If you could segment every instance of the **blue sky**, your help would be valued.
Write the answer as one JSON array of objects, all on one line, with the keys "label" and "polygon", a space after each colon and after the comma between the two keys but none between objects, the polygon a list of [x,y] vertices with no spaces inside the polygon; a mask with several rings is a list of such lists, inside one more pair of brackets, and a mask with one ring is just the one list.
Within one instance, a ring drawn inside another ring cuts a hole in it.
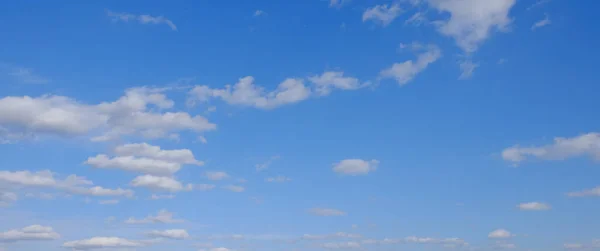
[{"label": "blue sky", "polygon": [[408,0],[391,1],[336,0],[236,1],[112,1],[4,2],[0,4],[0,174],[0,250],[201,250],[205,251],[298,250],[525,250],[599,249],[600,171],[600,121],[594,117],[598,104],[596,63],[600,30],[594,22],[598,5],[591,1],[541,0]]}]

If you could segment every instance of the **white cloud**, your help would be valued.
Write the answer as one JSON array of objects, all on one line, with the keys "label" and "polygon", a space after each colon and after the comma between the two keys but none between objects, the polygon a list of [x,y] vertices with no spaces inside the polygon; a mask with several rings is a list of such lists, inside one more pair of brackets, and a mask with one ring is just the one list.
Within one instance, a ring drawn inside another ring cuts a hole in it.
[{"label": "white cloud", "polygon": [[125,221],[126,224],[146,224],[161,223],[165,224],[176,223],[180,223],[184,222],[183,220],[179,219],[174,219],[173,217],[173,213],[170,212],[166,210],[162,210],[158,212],[156,216],[154,216],[150,215],[145,218],[141,219],[136,219],[132,217]]},{"label": "white cloud", "polygon": [[369,173],[376,170],[379,164],[379,160],[373,160],[351,159],[346,159],[334,164],[333,165],[333,170],[334,172],[346,175],[365,175]]},{"label": "white cloud", "polygon": [[162,16],[141,15],[137,15],[128,13],[123,13],[113,12],[109,10],[106,10],[108,16],[112,18],[112,20],[116,22],[119,21],[126,22],[133,21],[137,21],[142,24],[165,24],[169,26],[172,30],[176,31],[177,29],[176,25],[170,20]]},{"label": "white cloud", "polygon": [[476,51],[479,47],[490,35],[495,30],[503,31],[507,30],[512,20],[509,16],[509,12],[516,2],[516,0],[489,0],[485,1],[477,0],[424,0],[429,6],[443,13],[447,13],[450,15],[449,19],[435,22],[438,26],[439,33],[454,38],[458,46],[468,54]]},{"label": "white cloud", "polygon": [[16,201],[18,200],[18,195],[12,192],[8,192],[0,191],[0,207],[8,206],[12,204]]},{"label": "white cloud", "polygon": [[216,171],[209,171],[205,172],[205,175],[208,179],[213,180],[221,180],[229,178],[229,176],[226,172]]},{"label": "white cloud", "polygon": [[69,248],[76,250],[104,249],[109,248],[115,249],[116,248],[132,248],[145,246],[144,242],[130,240],[122,238],[116,237],[94,237],[89,239],[70,241],[63,243],[62,247]]},{"label": "white cloud", "polygon": [[320,216],[343,216],[347,215],[347,213],[343,211],[335,209],[325,208],[313,208],[309,210],[309,213]]},{"label": "white cloud", "polygon": [[402,85],[406,84],[415,78],[416,75],[423,71],[432,63],[438,60],[442,55],[441,50],[435,45],[431,44],[425,46],[417,43],[413,43],[411,47],[415,52],[420,51],[415,61],[411,60],[408,60],[401,63],[395,63],[390,67],[381,71],[380,74],[380,78],[392,78],[396,80],[398,84]]},{"label": "white cloud", "polygon": [[98,202],[98,204],[103,205],[112,205],[117,204],[121,201],[117,200],[102,200]]},{"label": "white cloud", "polygon": [[38,97],[31,97],[27,96],[19,97],[11,96],[0,98],[0,135],[12,135],[12,141],[16,140],[16,136],[20,135],[32,137],[51,136],[66,137],[83,136],[90,137],[94,141],[104,141],[117,139],[121,136],[126,135],[140,136],[146,138],[161,138],[176,137],[179,131],[191,131],[199,133],[216,129],[216,125],[208,122],[203,116],[191,116],[187,113],[181,112],[162,112],[163,109],[171,109],[175,103],[171,100],[167,99],[162,90],[145,88],[127,89],[124,96],[113,102],[105,102],[94,105],[83,104],[73,99],[64,96],[46,95]]},{"label": "white cloud", "polygon": [[231,105],[248,106],[263,109],[272,109],[281,106],[298,102],[309,98],[311,94],[311,90],[304,84],[302,79],[293,78],[289,78],[280,83],[276,89],[272,91],[266,92],[263,87],[258,86],[254,84],[254,78],[250,76],[238,79],[240,80],[233,86],[228,85],[223,89],[212,89],[207,86],[197,86],[190,91],[191,100],[206,101],[212,98],[219,98]]},{"label": "white cloud", "polygon": [[188,191],[193,189],[193,185],[191,184],[184,185],[180,182],[176,180],[172,177],[168,177],[147,175],[146,175],[136,177],[131,183],[131,186],[136,187],[143,187],[154,190],[163,190],[171,192],[176,192],[184,190],[188,190]]},{"label": "white cloud", "polygon": [[409,25],[420,26],[423,24],[428,24],[429,22],[429,21],[425,15],[425,13],[420,11],[415,13],[410,17],[410,18],[405,21],[405,25]]},{"label": "white cloud", "polygon": [[45,84],[49,82],[50,82],[50,80],[46,78],[40,76],[34,73],[32,69],[20,67],[9,67],[9,70],[8,75],[14,78],[20,82],[22,83],[29,84]]},{"label": "white cloud", "polygon": [[389,5],[383,4],[385,5],[377,5],[367,9],[363,14],[362,19],[363,23],[364,22],[371,20],[380,24],[383,26],[387,26],[402,13],[402,10],[398,4],[393,4]]},{"label": "white cloud", "polygon": [[473,74],[475,69],[479,67],[479,64],[475,63],[470,60],[465,60],[461,62],[460,62],[459,66],[462,72],[460,76],[459,75],[459,79],[467,79],[471,78]]},{"label": "white cloud", "polygon": [[324,74],[308,77],[308,80],[315,85],[315,91],[318,95],[325,96],[331,94],[332,89],[353,90],[365,87],[369,85],[368,83],[361,84],[357,78],[349,77],[344,77],[344,72],[338,71],[331,71],[327,72],[322,73]]},{"label": "white cloud", "polygon": [[585,246],[583,244],[577,243],[566,243],[562,246],[566,249],[583,249]]},{"label": "white cloud", "polygon": [[255,17],[266,15],[268,14],[264,11],[262,10],[256,10],[253,15]]},{"label": "white cloud", "polygon": [[544,19],[538,21],[532,25],[531,30],[535,30],[537,29],[551,24],[551,21],[548,15],[549,14],[546,14]]},{"label": "white cloud", "polygon": [[139,158],[132,156],[122,156],[111,158],[104,154],[100,154],[94,157],[89,157],[84,163],[97,168],[112,168],[147,174],[160,175],[171,175],[178,172],[181,166],[179,163],[170,162],[148,158]]},{"label": "white cloud", "polygon": [[217,186],[210,184],[198,184],[194,185],[194,187],[196,190],[204,191],[208,191],[213,189]]},{"label": "white cloud", "polygon": [[172,199],[175,198],[175,195],[170,194],[166,195],[162,195],[152,194],[150,198],[152,200],[168,199]]},{"label": "white cloud", "polygon": [[567,194],[570,197],[581,197],[596,196],[600,196],[600,186],[590,189],[581,191],[571,192]]},{"label": "white cloud", "polygon": [[358,239],[362,238],[362,235],[358,234],[342,232],[336,232],[338,233],[328,234],[318,235],[304,234],[301,239],[312,240],[317,240],[332,239],[347,238],[354,239]]},{"label": "white cloud", "polygon": [[503,159],[514,163],[518,163],[524,161],[529,157],[533,157],[545,160],[562,160],[575,157],[589,156],[596,160],[600,160],[600,133],[588,133],[571,138],[563,138],[559,137],[555,138],[553,144],[545,145],[537,147],[526,147],[514,146],[503,150],[502,155]]},{"label": "white cloud", "polygon": [[4,186],[17,188],[21,187],[44,188],[50,188],[59,190],[74,194],[94,196],[119,196],[132,197],[134,193],[133,191],[119,188],[115,189],[109,189],[98,186],[92,186],[93,182],[81,177],[74,175],[69,176],[63,180],[56,180],[53,173],[47,170],[43,171],[33,172],[27,171],[17,171],[13,172],[7,171],[0,171],[0,185]]},{"label": "white cloud", "polygon": [[291,181],[291,178],[284,176],[277,176],[275,177],[269,177],[264,180],[267,182],[272,182],[281,183]]},{"label": "white cloud", "polygon": [[337,242],[333,243],[324,243],[320,246],[326,249],[345,249],[343,250],[352,249],[360,249],[361,247],[360,243],[356,242]]},{"label": "white cloud", "polygon": [[245,188],[241,186],[231,185],[226,186],[222,187],[230,191],[235,192],[241,192],[245,191]]},{"label": "white cloud", "polygon": [[531,211],[539,211],[550,210],[551,208],[551,206],[547,204],[539,202],[530,202],[528,203],[522,203],[517,206],[520,210]]},{"label": "white cloud", "polygon": [[280,158],[280,156],[273,156],[263,163],[257,164],[255,165],[256,171],[262,171],[268,169],[272,163],[276,160]]},{"label": "white cloud", "polygon": [[513,236],[508,230],[502,229],[498,229],[489,233],[488,237],[491,238],[495,238],[499,239],[504,238],[509,238]]},{"label": "white cloud", "polygon": [[361,244],[369,244],[371,245],[376,244],[380,245],[381,244],[434,244],[443,245],[444,247],[448,247],[452,248],[469,246],[469,243],[462,239],[453,237],[454,238],[442,238],[424,237],[410,236],[403,238],[386,238],[381,240],[371,239],[363,239]]},{"label": "white cloud", "polygon": [[20,229],[15,229],[0,233],[0,242],[11,242],[24,241],[47,240],[52,240],[59,239],[60,235],[53,230],[53,228],[39,225],[33,225]]},{"label": "white cloud", "polygon": [[329,0],[329,7],[334,8],[339,8],[343,6],[349,2],[351,1],[349,0]]},{"label": "white cloud", "polygon": [[552,0],[538,0],[537,2],[533,4],[529,7],[527,9],[528,11],[546,4],[550,2]]},{"label": "white cloud", "polygon": [[175,239],[179,240],[189,238],[189,235],[186,230],[182,229],[169,229],[171,230],[157,231],[153,231],[149,233],[148,232],[148,236],[158,238],[162,238]]},{"label": "white cloud", "polygon": [[116,147],[114,151],[118,156],[130,156],[145,157],[157,160],[182,164],[186,164],[203,165],[204,163],[195,159],[194,155],[191,150],[187,149],[165,150],[159,146],[155,146],[145,143],[139,143],[135,144],[127,144]]}]

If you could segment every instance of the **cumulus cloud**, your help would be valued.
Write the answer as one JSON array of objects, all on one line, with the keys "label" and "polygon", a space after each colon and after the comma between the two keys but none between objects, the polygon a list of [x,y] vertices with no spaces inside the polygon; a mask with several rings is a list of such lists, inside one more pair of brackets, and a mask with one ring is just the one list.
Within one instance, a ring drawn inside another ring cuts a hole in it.
[{"label": "cumulus cloud", "polygon": [[59,239],[60,235],[54,231],[52,227],[43,226],[39,225],[30,225],[32,226],[25,227],[21,229],[15,229],[0,233],[0,242],[8,242],[29,241],[48,240],[52,240]]},{"label": "cumulus cloud", "polygon": [[147,88],[133,88],[127,90],[124,96],[113,102],[105,102],[94,105],[83,104],[69,97],[52,95],[46,95],[38,97],[21,96],[23,97],[9,96],[0,99],[0,123],[2,127],[0,136],[5,135],[11,135],[14,142],[16,135],[34,137],[49,136],[68,137],[83,136],[90,137],[94,141],[104,141],[117,139],[124,135],[132,135],[147,138],[160,138],[177,137],[177,132],[184,131],[191,131],[200,133],[216,129],[216,125],[209,122],[206,118],[199,116],[192,116],[184,112],[163,112],[164,109],[171,109],[175,103],[167,98],[160,90]]},{"label": "cumulus cloud", "polygon": [[551,208],[551,206],[547,204],[539,202],[529,202],[527,203],[522,203],[517,206],[520,210],[531,211],[539,211],[550,210]]},{"label": "cumulus cloud", "polygon": [[195,159],[194,155],[191,150],[187,149],[183,149],[167,150],[163,149],[159,146],[155,146],[145,143],[137,143],[135,144],[128,144],[117,146],[114,150],[115,154],[119,156],[134,156],[151,158],[152,159],[175,163],[184,164],[203,165],[204,163]]},{"label": "cumulus cloud", "polygon": [[569,138],[556,137],[552,144],[534,147],[522,147],[518,145],[504,149],[502,153],[502,157],[504,160],[512,162],[516,164],[526,160],[529,158],[536,158],[544,160],[564,160],[570,158],[588,156],[595,160],[600,160],[600,133],[589,133]]},{"label": "cumulus cloud", "polygon": [[253,16],[255,17],[264,16],[262,15],[267,15],[267,13],[265,11],[261,10],[257,10],[255,11]]},{"label": "cumulus cloud", "polygon": [[378,160],[347,159],[346,159],[334,164],[333,167],[333,171],[340,174],[356,176],[357,175],[365,175],[371,172],[376,170],[379,164]]},{"label": "cumulus cloud", "polygon": [[424,0],[428,5],[442,13],[450,14],[448,19],[435,22],[438,27],[438,31],[442,34],[454,38],[458,46],[468,54],[476,51],[485,40],[489,38],[493,31],[506,31],[513,20],[509,15],[512,8],[515,4],[517,0],[489,0],[485,1],[475,0]]},{"label": "cumulus cloud", "polygon": [[414,79],[419,73],[423,71],[432,63],[438,60],[442,55],[441,50],[435,45],[431,44],[427,45],[423,45],[418,43],[414,43],[409,46],[400,46],[403,47],[410,47],[413,51],[418,53],[416,60],[408,60],[401,63],[395,63],[390,67],[381,71],[379,75],[381,79],[391,78],[396,80],[400,85],[404,85],[408,83]]},{"label": "cumulus cloud", "polygon": [[475,70],[475,69],[479,67],[479,64],[475,63],[470,60],[466,60],[461,62],[460,62],[459,66],[462,72],[460,76],[459,75],[459,79],[467,79],[471,78]]},{"label": "cumulus cloud", "polygon": [[272,182],[281,183],[291,181],[291,178],[284,176],[279,175],[281,176],[271,177],[265,178],[265,181],[268,182]]},{"label": "cumulus cloud", "polygon": [[163,190],[171,192],[176,192],[186,190],[188,191],[193,189],[193,184],[188,184],[184,186],[183,184],[172,177],[158,176],[146,175],[136,177],[131,183],[131,186],[136,187],[143,187],[154,190]]},{"label": "cumulus cloud", "polygon": [[347,213],[343,211],[335,209],[327,208],[311,208],[313,209],[309,209],[308,212],[314,215],[321,216],[343,216],[347,215]]},{"label": "cumulus cloud", "polygon": [[513,236],[508,230],[502,229],[498,229],[489,233],[488,236],[490,238],[500,239],[505,238],[509,238]]},{"label": "cumulus cloud", "polygon": [[150,224],[161,223],[165,224],[178,223],[183,223],[184,221],[180,219],[174,219],[173,216],[174,214],[166,210],[162,210],[157,213],[157,215],[150,215],[145,218],[141,219],[136,219],[132,217],[126,220],[125,223],[128,224]]},{"label": "cumulus cloud", "polygon": [[107,15],[115,22],[121,21],[122,22],[136,21],[142,24],[166,24],[174,31],[178,30],[177,29],[176,25],[170,20],[162,16],[153,16],[144,14],[142,15],[137,15],[128,13],[120,12],[122,13],[106,10]]},{"label": "cumulus cloud", "polygon": [[116,237],[94,237],[89,239],[70,241],[63,243],[62,247],[69,248],[76,250],[106,249],[109,248],[115,249],[116,248],[133,248],[145,246],[145,242],[130,240],[122,238]]},{"label": "cumulus cloud", "polygon": [[100,154],[94,157],[90,157],[83,163],[98,168],[110,169],[111,168],[134,172],[164,176],[168,176],[177,172],[182,166],[178,163],[170,162],[142,157],[140,158],[132,156],[120,156],[111,158],[104,154]]},{"label": "cumulus cloud", "polygon": [[169,229],[171,230],[157,231],[153,231],[149,233],[148,234],[149,237],[160,238],[176,239],[179,240],[189,238],[189,235],[186,230],[182,229]]},{"label": "cumulus cloud", "polygon": [[338,71],[329,71],[321,74],[309,77],[308,78],[309,81],[314,84],[315,91],[318,95],[325,96],[330,94],[333,89],[350,90],[354,90],[365,87],[369,85],[368,83],[361,83],[357,78],[349,77],[344,77],[344,72]]},{"label": "cumulus cloud", "polygon": [[0,186],[3,186],[17,188],[25,187],[30,188],[49,188],[63,191],[74,194],[93,196],[119,196],[132,197],[134,193],[132,190],[120,189],[122,188],[112,189],[105,188],[98,186],[93,186],[93,182],[81,177],[74,175],[69,176],[63,180],[56,180],[52,172],[46,170],[44,171],[33,172],[27,171],[16,171],[12,172],[8,171],[0,171]]},{"label": "cumulus cloud", "polygon": [[398,4],[392,4],[390,5],[385,4],[381,5],[377,5],[367,9],[363,14],[362,19],[363,22],[369,21],[373,21],[382,25],[383,26],[387,26],[402,13],[402,10]]}]

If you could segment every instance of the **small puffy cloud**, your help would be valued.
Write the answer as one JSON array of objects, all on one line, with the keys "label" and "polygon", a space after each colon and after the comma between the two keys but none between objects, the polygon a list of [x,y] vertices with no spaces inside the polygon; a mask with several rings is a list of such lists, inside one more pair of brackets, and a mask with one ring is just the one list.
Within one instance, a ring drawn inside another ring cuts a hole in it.
[{"label": "small puffy cloud", "polygon": [[98,186],[92,186],[93,182],[81,177],[74,175],[69,176],[63,180],[57,180],[52,172],[46,170],[44,171],[33,172],[27,171],[16,171],[12,172],[8,171],[0,171],[0,186],[16,188],[24,187],[35,188],[49,188],[64,191],[73,194],[93,196],[119,196],[132,197],[134,193],[132,190],[118,188],[116,189],[110,189]]},{"label": "small puffy cloud", "polygon": [[131,183],[131,186],[136,187],[143,187],[154,190],[163,190],[171,192],[176,192],[184,190],[192,190],[194,185],[190,184],[184,185],[180,182],[176,180],[172,177],[160,176],[146,175],[136,177]]},{"label": "small puffy cloud", "polygon": [[315,85],[315,91],[318,95],[323,96],[329,95],[333,89],[350,90],[354,90],[368,86],[368,83],[361,83],[357,78],[349,77],[344,77],[344,72],[338,71],[329,71],[316,76],[308,77],[308,80]]},{"label": "small puffy cloud", "polygon": [[272,182],[281,183],[291,181],[291,178],[284,176],[279,175],[281,176],[271,177],[265,178],[265,181],[268,182]]},{"label": "small puffy cloud", "polygon": [[162,210],[157,213],[157,215],[150,215],[145,218],[141,219],[130,218],[125,221],[126,224],[150,224],[161,223],[165,224],[176,223],[180,223],[184,222],[183,220],[179,219],[174,219],[173,216],[174,214],[166,210]]},{"label": "small puffy cloud", "polygon": [[127,13],[123,13],[115,12],[108,10],[106,10],[107,15],[112,18],[114,22],[120,21],[124,22],[135,21],[139,22],[141,24],[165,24],[169,26],[173,31],[177,31],[176,25],[170,20],[162,16],[153,16],[144,14],[142,15],[138,15]]},{"label": "small puffy cloud", "polygon": [[388,25],[402,13],[402,10],[398,4],[394,4],[388,5],[385,4],[381,5],[377,5],[367,9],[363,14],[362,19],[363,22],[369,21],[373,21],[378,23],[384,26]]},{"label": "small puffy cloud", "polygon": [[441,34],[452,37],[460,48],[468,54],[476,51],[485,40],[489,38],[493,31],[506,31],[513,20],[509,15],[510,11],[515,4],[517,0],[489,0],[485,1],[477,0],[425,0],[415,2],[424,2],[430,7],[442,13],[450,15],[448,19],[436,22],[438,30]]},{"label": "small puffy cloud", "polygon": [[564,160],[570,158],[588,156],[595,160],[600,160],[600,133],[589,133],[569,138],[556,137],[552,144],[534,147],[527,147],[515,146],[504,149],[502,153],[502,158],[507,161],[517,164],[530,158],[536,158],[544,160]]},{"label": "small puffy cloud", "polygon": [[254,78],[250,76],[238,79],[240,80],[232,86],[228,85],[223,89],[213,89],[207,86],[196,86],[189,92],[191,101],[207,101],[212,98],[218,98],[231,105],[246,106],[262,109],[272,109],[281,106],[296,103],[311,97],[311,89],[305,86],[302,79],[293,78],[289,78],[280,83],[275,90],[266,92],[263,87],[258,86],[254,84]]},{"label": "small puffy cloud", "polygon": [[229,176],[226,172],[216,171],[209,171],[205,172],[205,175],[208,179],[213,180],[221,180],[229,178]]},{"label": "small puffy cloud", "polygon": [[70,241],[63,243],[62,247],[66,248],[70,248],[76,250],[106,249],[129,248],[133,248],[145,246],[145,243],[139,241],[135,241],[117,237],[94,237],[89,239]]},{"label": "small puffy cloud", "polygon": [[245,188],[241,186],[233,185],[227,185],[229,186],[224,186],[223,188],[233,192],[239,192],[237,193],[245,191]]},{"label": "small puffy cloud", "polygon": [[502,229],[498,229],[493,231],[488,234],[488,238],[502,239],[503,238],[509,238],[513,236],[508,230]]},{"label": "small puffy cloud", "polygon": [[416,60],[408,60],[401,63],[395,63],[390,67],[381,71],[380,74],[380,78],[384,79],[389,78],[395,79],[400,85],[404,85],[408,83],[414,79],[419,73],[423,71],[432,63],[438,60],[442,55],[441,50],[437,46],[432,44],[428,45],[422,45],[417,43],[413,43],[411,47],[414,51],[419,53]]},{"label": "small puffy cloud", "polygon": [[59,239],[60,235],[54,231],[52,227],[43,226],[39,225],[33,225],[21,229],[17,229],[11,230],[4,232],[0,232],[0,242],[9,242],[28,241],[51,240]]},{"label": "small puffy cloud", "polygon": [[308,212],[314,215],[321,216],[343,216],[347,215],[347,213],[343,211],[335,209],[327,208],[313,208],[308,210]]},{"label": "small puffy cloud", "polygon": [[256,10],[253,15],[255,17],[264,16],[262,15],[267,15],[267,13],[265,11],[261,10]]},{"label": "small puffy cloud", "polygon": [[529,202],[527,203],[522,203],[517,206],[520,210],[529,211],[539,211],[550,210],[551,208],[551,206],[547,204],[539,202]]},{"label": "small puffy cloud", "polygon": [[544,19],[538,21],[532,25],[531,30],[535,31],[537,29],[542,27],[547,26],[551,24],[551,21],[548,14],[546,14]]},{"label": "small puffy cloud", "polygon": [[196,160],[191,150],[187,149],[165,150],[159,146],[155,146],[145,143],[139,143],[135,144],[128,144],[117,146],[114,150],[115,154],[119,156],[130,156],[145,157],[157,160],[182,164],[203,165],[203,162]]},{"label": "small puffy cloud", "polygon": [[357,175],[365,175],[369,173],[376,170],[379,164],[379,160],[373,160],[351,159],[345,159],[333,165],[333,171],[340,174],[356,176]]},{"label": "small puffy cloud", "polygon": [[596,196],[600,196],[600,186],[594,188],[580,191],[572,192],[568,193],[567,196],[572,197],[585,197]]},{"label": "small puffy cloud", "polygon": [[176,239],[179,240],[189,238],[190,235],[188,234],[186,230],[182,229],[169,229],[171,230],[157,231],[153,231],[149,233],[148,234],[149,237],[160,238]]},{"label": "small puffy cloud", "polygon": [[141,157],[141,158],[130,156],[120,156],[111,158],[104,154],[100,154],[94,157],[90,157],[83,163],[98,168],[110,169],[111,168],[134,172],[157,175],[168,176],[180,170],[181,165],[177,163]]}]

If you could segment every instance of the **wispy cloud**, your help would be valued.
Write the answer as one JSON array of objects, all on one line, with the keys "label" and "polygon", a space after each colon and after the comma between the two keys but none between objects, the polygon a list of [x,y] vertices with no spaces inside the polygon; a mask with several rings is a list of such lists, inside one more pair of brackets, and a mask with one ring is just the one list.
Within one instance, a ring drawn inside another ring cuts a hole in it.
[{"label": "wispy cloud", "polygon": [[541,6],[546,4],[550,2],[552,0],[538,0],[538,1],[526,9],[528,10],[528,11]]},{"label": "wispy cloud", "polygon": [[537,29],[551,24],[551,20],[549,18],[548,14],[545,14],[545,18],[535,23],[531,28],[532,30],[536,30]]},{"label": "wispy cloud", "polygon": [[2,67],[4,71],[6,71],[8,75],[16,80],[21,83],[30,84],[45,84],[50,82],[50,80],[35,73],[33,69],[29,68],[12,66],[3,65]]},{"label": "wispy cloud", "polygon": [[122,21],[123,22],[136,21],[142,24],[165,24],[169,26],[172,30],[177,31],[176,25],[170,20],[162,16],[153,16],[145,14],[139,15],[129,13],[121,12],[115,12],[108,10],[106,10],[107,15],[112,18],[114,22]]}]

